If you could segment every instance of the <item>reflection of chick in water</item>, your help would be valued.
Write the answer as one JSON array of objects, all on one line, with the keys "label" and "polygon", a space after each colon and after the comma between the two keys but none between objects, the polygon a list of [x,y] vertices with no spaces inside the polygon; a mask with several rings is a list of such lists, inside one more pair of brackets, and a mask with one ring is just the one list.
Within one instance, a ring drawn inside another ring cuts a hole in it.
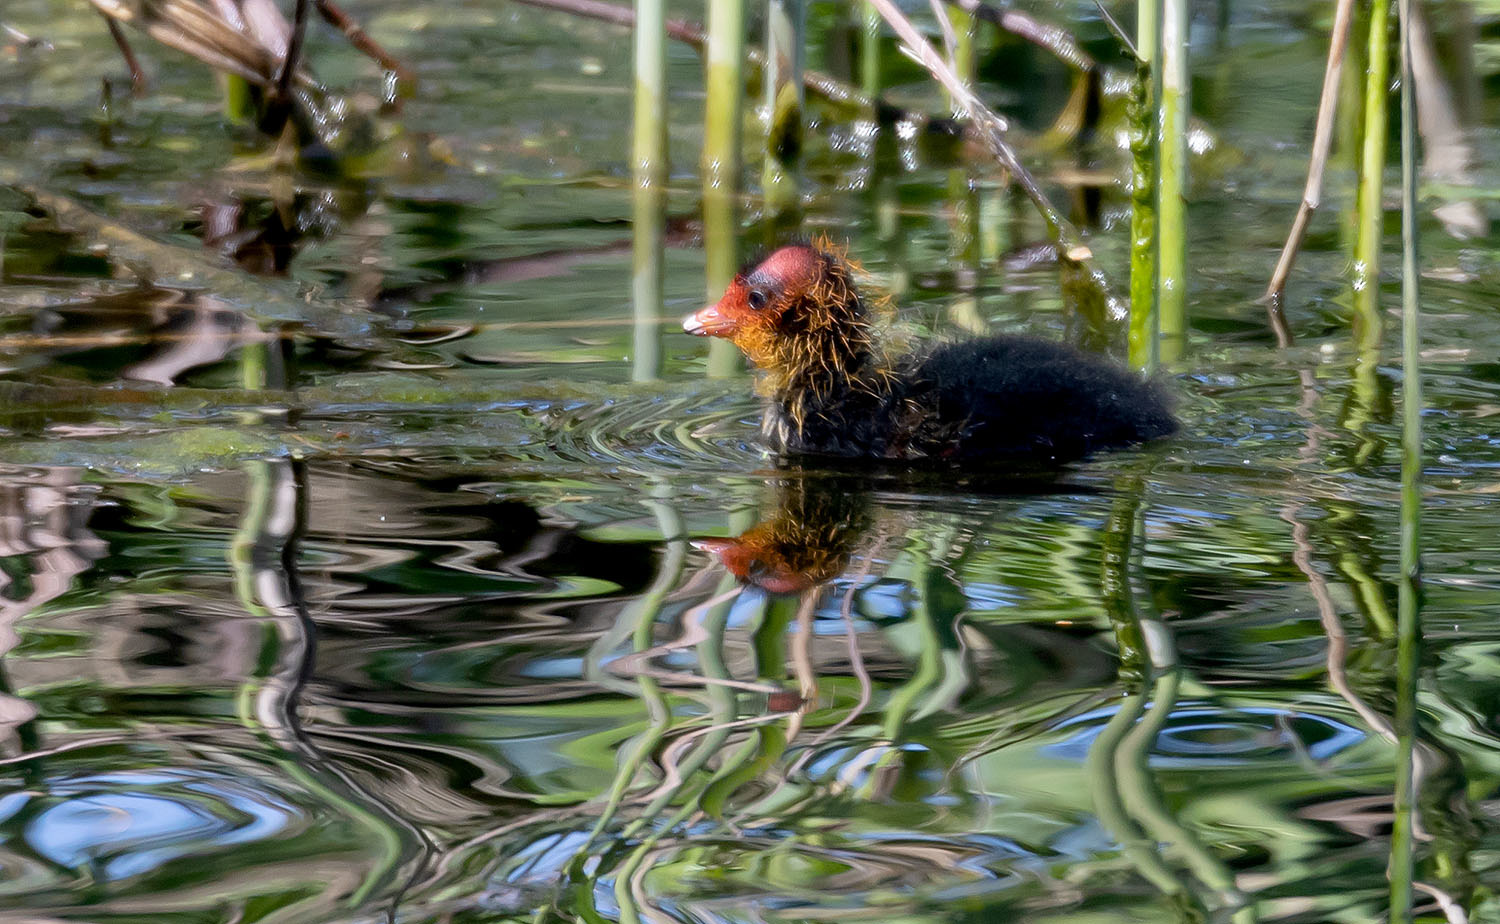
[{"label": "reflection of chick in water", "polygon": [[736,538],[696,539],[693,546],[714,553],[731,573],[741,580],[772,593],[788,594],[801,592],[841,576],[869,523],[869,488],[861,479],[808,474],[792,471],[774,480],[777,508],[772,515]]}]

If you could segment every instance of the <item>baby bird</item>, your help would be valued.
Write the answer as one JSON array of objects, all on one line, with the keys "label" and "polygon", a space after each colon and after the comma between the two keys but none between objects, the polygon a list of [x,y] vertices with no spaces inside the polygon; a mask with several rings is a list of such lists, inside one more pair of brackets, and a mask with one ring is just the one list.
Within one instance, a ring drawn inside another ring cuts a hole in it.
[{"label": "baby bird", "polygon": [[819,456],[905,462],[1058,464],[1101,450],[1136,444],[1172,433],[1177,428],[1166,396],[1158,386],[1105,359],[1053,342],[1025,336],[1000,336],[936,346],[912,355],[891,359],[881,349],[847,262],[828,246],[799,244],[779,248],[753,269],[737,275],[719,301],[690,315],[682,324],[687,333],[731,339],[759,371],[758,392],[768,399],[762,435],[773,450],[787,456]]}]

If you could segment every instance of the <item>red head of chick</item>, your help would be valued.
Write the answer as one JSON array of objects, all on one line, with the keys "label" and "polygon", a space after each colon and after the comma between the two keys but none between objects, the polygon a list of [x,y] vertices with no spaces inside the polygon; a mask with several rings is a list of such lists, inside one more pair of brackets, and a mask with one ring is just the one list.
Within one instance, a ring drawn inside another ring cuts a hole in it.
[{"label": "red head of chick", "polygon": [[1000,336],[936,346],[910,356],[891,358],[881,350],[844,256],[825,245],[796,244],[778,249],[758,265],[737,275],[719,301],[689,316],[682,326],[691,334],[729,338],[746,354],[761,376],[758,390],[769,400],[762,430],[772,449],[782,454],[913,461],[926,459],[951,462],[1008,461],[1053,464],[1079,458],[1097,450],[1138,443],[1171,433],[1176,426],[1166,397],[1158,386],[1100,357],[1036,337]]}]

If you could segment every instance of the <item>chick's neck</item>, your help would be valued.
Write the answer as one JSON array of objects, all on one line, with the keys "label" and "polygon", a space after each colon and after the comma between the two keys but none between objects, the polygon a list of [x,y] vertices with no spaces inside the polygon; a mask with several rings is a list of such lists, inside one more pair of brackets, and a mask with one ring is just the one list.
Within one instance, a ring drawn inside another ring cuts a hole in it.
[{"label": "chick's neck", "polygon": [[776,402],[800,429],[809,419],[855,395],[878,395],[886,386],[886,371],[879,360],[876,340],[860,298],[842,272],[825,280],[787,313],[784,328],[771,347],[765,362],[758,363],[763,373],[757,389]]}]

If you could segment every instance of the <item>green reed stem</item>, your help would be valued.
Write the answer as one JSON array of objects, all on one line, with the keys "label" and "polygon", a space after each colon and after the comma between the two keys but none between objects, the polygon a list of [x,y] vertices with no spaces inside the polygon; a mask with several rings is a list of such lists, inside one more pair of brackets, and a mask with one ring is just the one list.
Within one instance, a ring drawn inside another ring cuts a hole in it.
[{"label": "green reed stem", "polygon": [[666,39],[665,0],[638,0],[636,7],[637,19],[634,34],[635,72],[632,171],[634,180],[632,301],[634,318],[633,380],[642,381],[658,378],[661,370],[661,326],[659,320],[664,311],[663,287],[665,219],[665,183],[667,178]]},{"label": "green reed stem", "polygon": [[[745,83],[743,68],[746,47],[745,0],[711,0],[708,11],[706,59],[706,90],[703,158],[702,163],[704,240],[707,300],[716,301],[730,282],[739,265],[738,199],[742,174],[742,136]],[[729,377],[743,368],[738,349],[728,340],[709,338],[708,374],[712,377]]]},{"label": "green reed stem", "polygon": [[1403,405],[1398,604],[1397,653],[1397,691],[1393,724],[1398,738],[1393,829],[1390,868],[1390,917],[1393,922],[1412,921],[1416,778],[1414,748],[1418,731],[1417,700],[1420,660],[1420,534],[1423,409],[1420,350],[1420,285],[1417,228],[1417,121],[1413,88],[1411,37],[1411,0],[1399,0],[1401,80],[1402,282]]},{"label": "green reed stem", "polygon": [[1186,342],[1186,203],[1188,118],[1190,110],[1188,54],[1188,0],[1163,0],[1161,24],[1161,111],[1159,124],[1158,265],[1157,296],[1160,359],[1170,362],[1180,357]]},{"label": "green reed stem", "polygon": [[1364,93],[1363,138],[1359,176],[1356,239],[1352,282],[1353,294],[1353,333],[1357,351],[1378,349],[1381,339],[1382,326],[1379,302],[1379,285],[1383,228],[1383,173],[1385,164],[1388,118],[1387,106],[1389,75],[1389,0],[1375,0],[1371,8]]},{"label": "green reed stem", "polygon": [[804,83],[806,0],[769,0],[767,15],[767,65],[765,75],[765,92],[767,119],[767,143],[763,177],[766,216],[776,225],[789,223],[797,217],[799,202],[798,168],[803,139]]},{"label": "green reed stem", "polygon": [[[1348,44],[1342,66],[1336,117],[1337,117],[1336,137],[1328,165],[1336,172],[1348,176],[1357,176],[1358,172],[1361,133],[1363,76],[1366,66],[1365,49],[1356,41],[1351,40]],[[1358,197],[1354,196],[1344,201],[1339,213],[1339,226],[1341,250],[1353,265],[1358,229]],[[1350,36],[1359,35],[1365,26],[1366,14],[1361,7],[1356,6],[1350,28]]]},{"label": "green reed stem", "polygon": [[[979,200],[971,170],[966,164],[949,170],[947,182],[951,213],[949,254],[959,274],[958,294],[949,310],[949,315],[958,326],[971,333],[982,334],[988,327],[981,313],[975,291],[978,287],[980,266],[979,251]],[[954,54],[955,72],[966,87],[972,87],[977,79],[976,16],[955,7],[950,10],[950,22],[954,31]],[[957,112],[962,106],[950,97],[950,105]]]},{"label": "green reed stem", "polygon": [[883,18],[873,4],[865,2],[860,5],[862,15],[860,48],[861,90],[872,99],[878,98],[882,90],[881,41]]},{"label": "green reed stem", "polygon": [[1157,175],[1155,122],[1157,113],[1159,73],[1156,66],[1161,43],[1161,0],[1137,0],[1137,62],[1134,88],[1127,112],[1132,160],[1131,193],[1132,211],[1131,226],[1130,314],[1128,340],[1129,364],[1148,373],[1154,371],[1159,361],[1159,321],[1156,297],[1157,268],[1156,209]]}]

